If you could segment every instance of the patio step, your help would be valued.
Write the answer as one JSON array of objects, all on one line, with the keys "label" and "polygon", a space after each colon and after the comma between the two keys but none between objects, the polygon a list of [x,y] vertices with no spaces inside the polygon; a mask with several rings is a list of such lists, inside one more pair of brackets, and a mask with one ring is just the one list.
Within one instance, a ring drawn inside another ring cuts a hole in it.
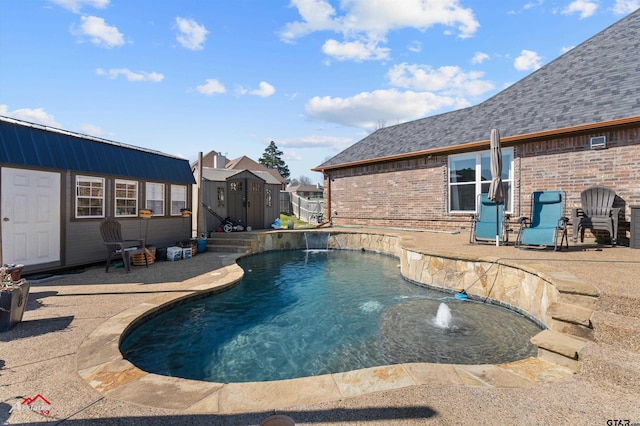
[{"label": "patio step", "polygon": [[589,340],[582,338],[551,330],[544,330],[533,337],[529,340],[538,347],[538,357],[562,365],[575,371],[581,371],[582,367],[582,361],[579,355],[580,351],[589,343]]},{"label": "patio step", "polygon": [[250,253],[252,245],[256,240],[252,234],[247,232],[232,232],[230,233],[212,233],[210,237],[207,240],[206,246],[208,251],[218,252],[239,253]]},{"label": "patio step", "polygon": [[558,302],[553,304],[547,309],[547,314],[551,315],[552,320],[549,325],[551,330],[590,340],[594,340],[594,327],[591,319],[593,315],[594,311],[589,308],[573,304]]}]

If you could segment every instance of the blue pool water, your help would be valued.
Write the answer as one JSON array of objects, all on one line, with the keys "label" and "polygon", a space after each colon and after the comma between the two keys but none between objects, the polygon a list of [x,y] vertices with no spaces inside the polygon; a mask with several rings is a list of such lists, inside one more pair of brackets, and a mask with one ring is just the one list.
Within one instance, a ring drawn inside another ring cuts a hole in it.
[{"label": "blue pool water", "polygon": [[[227,291],[184,303],[152,318],[133,330],[120,345],[124,357],[145,371],[171,376],[225,383],[230,382],[267,381],[341,372],[374,366],[413,362],[472,364],[508,362],[536,355],[536,349],[528,340],[541,329],[529,320],[503,308],[474,302],[457,300],[449,295],[405,281],[400,275],[397,259],[375,253],[339,250],[272,251],[238,260],[246,275],[239,284]],[[439,310],[444,302],[452,318],[443,322]]]}]

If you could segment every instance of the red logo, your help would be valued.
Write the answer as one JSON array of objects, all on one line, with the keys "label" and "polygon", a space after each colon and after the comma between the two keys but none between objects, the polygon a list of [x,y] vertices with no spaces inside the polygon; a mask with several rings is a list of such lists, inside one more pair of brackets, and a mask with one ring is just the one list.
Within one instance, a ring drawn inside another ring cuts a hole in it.
[{"label": "red logo", "polygon": [[32,398],[27,397],[23,399],[22,403],[16,403],[14,407],[10,411],[11,413],[14,409],[21,410],[29,410],[33,411],[38,412],[43,415],[49,415],[51,403],[44,397],[40,394],[38,394]]}]

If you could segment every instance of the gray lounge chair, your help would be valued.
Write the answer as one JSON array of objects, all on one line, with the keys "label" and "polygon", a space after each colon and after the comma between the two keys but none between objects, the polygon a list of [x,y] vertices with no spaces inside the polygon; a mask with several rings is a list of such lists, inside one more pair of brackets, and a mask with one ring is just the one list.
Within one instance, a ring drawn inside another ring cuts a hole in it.
[{"label": "gray lounge chair", "polygon": [[127,273],[130,271],[131,256],[135,254],[144,254],[145,262],[145,266],[148,267],[148,261],[147,254],[145,247],[144,239],[131,239],[123,240],[121,234],[121,226],[119,222],[112,217],[106,217],[102,222],[100,226],[100,230],[103,241],[107,249],[106,273],[108,273],[111,261],[114,255],[118,255],[122,256],[125,269]]},{"label": "gray lounge chair", "polygon": [[597,230],[604,230],[608,232],[611,238],[611,243],[614,247],[617,242],[617,233],[620,208],[612,208],[615,198],[615,192],[611,189],[601,186],[593,186],[581,192],[581,207],[572,209],[573,239],[573,243],[577,242],[578,233],[580,233],[580,241],[584,243],[584,234],[586,229]]}]

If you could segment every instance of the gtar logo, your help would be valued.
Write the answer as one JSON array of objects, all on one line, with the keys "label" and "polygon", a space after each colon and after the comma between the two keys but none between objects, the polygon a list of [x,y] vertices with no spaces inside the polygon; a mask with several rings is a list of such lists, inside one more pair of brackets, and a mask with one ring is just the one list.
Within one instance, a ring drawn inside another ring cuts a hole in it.
[{"label": "gtar logo", "polygon": [[18,402],[11,408],[10,413],[16,410],[27,410],[37,412],[43,415],[49,415],[51,403],[44,397],[40,394],[38,394],[32,398],[27,397],[23,399],[21,403]]}]

